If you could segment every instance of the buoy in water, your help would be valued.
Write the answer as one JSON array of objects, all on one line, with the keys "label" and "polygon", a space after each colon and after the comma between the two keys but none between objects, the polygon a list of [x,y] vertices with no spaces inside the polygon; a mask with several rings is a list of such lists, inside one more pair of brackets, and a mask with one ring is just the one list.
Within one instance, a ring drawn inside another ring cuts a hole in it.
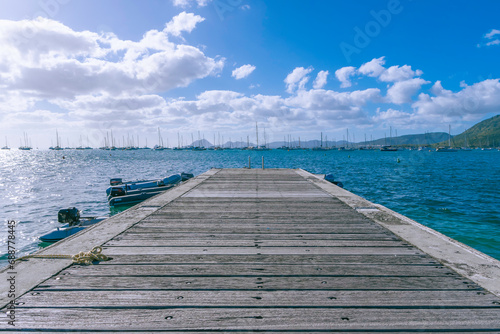
[{"label": "buoy in water", "polygon": [[398,157],[397,159],[397,163],[400,163],[400,159]]}]

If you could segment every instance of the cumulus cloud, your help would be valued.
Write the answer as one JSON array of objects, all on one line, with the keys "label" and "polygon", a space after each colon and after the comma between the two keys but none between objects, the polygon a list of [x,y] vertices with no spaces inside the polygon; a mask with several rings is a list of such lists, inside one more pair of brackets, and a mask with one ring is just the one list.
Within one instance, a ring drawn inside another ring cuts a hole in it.
[{"label": "cumulus cloud", "polygon": [[314,71],[312,67],[307,68],[301,67],[296,67],[292,72],[288,74],[284,81],[286,85],[286,91],[289,93],[293,93],[297,89],[301,90],[305,88],[305,85],[309,80],[308,74]]},{"label": "cumulus cloud", "polygon": [[363,106],[368,102],[377,100],[380,96],[380,90],[375,88],[372,88],[364,90],[359,90],[351,92],[338,92],[331,90],[307,90],[299,91],[296,95],[286,99],[286,103],[291,106],[312,110],[348,110],[355,107]]},{"label": "cumulus cloud", "polygon": [[399,81],[393,84],[387,91],[387,98],[389,102],[397,104],[409,103],[412,102],[412,97],[420,90],[422,85],[430,82],[424,80],[420,78],[415,78],[403,81]]},{"label": "cumulus cloud", "polygon": [[370,77],[378,77],[386,70],[383,66],[385,63],[385,57],[381,57],[379,58],[375,58],[368,62],[361,65],[359,69],[358,70],[359,73]]},{"label": "cumulus cloud", "polygon": [[327,83],[327,79],[329,72],[323,70],[318,73],[316,78],[313,84],[313,88],[315,89],[319,89],[323,88],[326,84]]},{"label": "cumulus cloud", "polygon": [[413,71],[410,66],[406,65],[401,66],[392,66],[390,67],[380,74],[379,79],[385,82],[397,82],[407,80],[412,78],[416,76],[420,76],[424,73],[421,70]]},{"label": "cumulus cloud", "polygon": [[171,21],[166,24],[164,31],[174,36],[181,36],[182,31],[185,31],[189,33],[195,28],[197,24],[204,21],[205,19],[198,15],[191,13],[182,12],[174,17]]},{"label": "cumulus cloud", "polygon": [[352,86],[352,84],[350,80],[350,77],[354,75],[356,72],[356,68],[352,66],[347,66],[349,67],[344,67],[337,70],[335,73],[336,78],[341,82],[341,87],[343,88],[347,88]]},{"label": "cumulus cloud", "polygon": [[415,77],[416,76],[420,76],[424,73],[420,70],[412,70],[411,66],[407,65],[399,66],[392,66],[386,69],[383,65],[385,64],[385,57],[379,57],[381,58],[376,58],[364,64],[359,68],[358,73],[371,77],[377,78],[381,81],[386,82],[395,82],[404,81]]},{"label": "cumulus cloud", "polygon": [[384,111],[379,108],[378,107],[375,114],[372,118],[372,121],[379,124],[386,124],[388,123],[394,126],[407,127],[412,121],[412,114],[408,112],[400,111],[402,110],[397,110],[390,108]]},{"label": "cumulus cloud", "polygon": [[435,83],[432,90],[435,96],[423,93],[420,94],[418,100],[411,105],[416,109],[417,115],[421,118],[431,119],[438,118],[454,119],[461,118],[468,120],[472,120],[489,113],[498,113],[500,106],[500,79],[488,79],[469,86],[465,86],[459,92],[453,92],[443,89],[440,82]]},{"label": "cumulus cloud", "polygon": [[249,96],[237,92],[226,90],[218,90],[206,91],[200,94],[193,100],[188,101],[179,99],[167,102],[163,114],[166,118],[177,117],[183,117],[191,123],[202,128],[212,127],[216,123],[218,128],[226,126],[235,129],[252,127],[256,119],[265,120],[274,127],[281,128],[289,126],[297,128],[312,127],[317,126],[318,122],[338,126],[354,120],[361,123],[366,123],[370,121],[369,116],[363,109],[366,104],[380,99],[380,91],[376,89],[371,89],[348,92],[338,92],[322,89],[300,90],[294,95],[288,97],[264,95],[260,94]]},{"label": "cumulus cloud", "polygon": [[233,77],[238,80],[241,79],[245,78],[251,74],[256,68],[255,66],[248,64],[235,69],[235,70],[232,71],[232,77]]},{"label": "cumulus cloud", "polygon": [[0,53],[0,63],[3,64],[0,74],[0,86],[4,94],[14,91],[28,98],[51,99],[63,98],[71,99],[81,95],[91,95],[108,94],[119,95],[125,92],[139,94],[162,92],[178,87],[183,87],[198,79],[217,74],[224,66],[224,59],[209,58],[199,49],[190,45],[174,43],[168,40],[168,35],[177,35],[184,31],[190,32],[204,18],[184,12],[170,20],[163,31],[153,30],[146,32],[140,41],[121,40],[112,34],[99,34],[87,31],[79,32],[53,20],[41,18],[34,20],[12,21],[0,20],[0,42],[2,46]]}]

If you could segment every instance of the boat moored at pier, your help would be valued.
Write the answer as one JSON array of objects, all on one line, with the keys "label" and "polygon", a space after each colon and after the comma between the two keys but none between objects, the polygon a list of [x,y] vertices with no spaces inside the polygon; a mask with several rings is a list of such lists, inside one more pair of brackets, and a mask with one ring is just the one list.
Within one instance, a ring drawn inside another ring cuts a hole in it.
[{"label": "boat moored at pier", "polygon": [[60,227],[38,238],[43,242],[56,242],[72,235],[88,227],[106,219],[108,217],[80,217],[80,211],[74,207],[66,209],[63,209],[58,212],[58,222],[64,224]]}]

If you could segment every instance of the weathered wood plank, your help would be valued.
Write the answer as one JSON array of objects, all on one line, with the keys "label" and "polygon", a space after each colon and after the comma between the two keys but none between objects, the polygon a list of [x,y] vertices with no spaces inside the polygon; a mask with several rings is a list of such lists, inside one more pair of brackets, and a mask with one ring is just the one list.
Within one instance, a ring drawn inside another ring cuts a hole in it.
[{"label": "weathered wood plank", "polygon": [[185,232],[196,231],[202,233],[234,233],[236,234],[241,233],[245,234],[252,233],[258,234],[273,233],[289,233],[298,234],[309,233],[320,234],[325,233],[362,234],[383,233],[384,230],[375,226],[340,226],[332,224],[326,224],[322,226],[315,225],[313,226],[306,226],[298,224],[252,224],[245,225],[243,224],[238,225],[230,224],[203,224],[205,223],[191,224],[167,223],[157,222],[145,223],[141,222],[130,228],[128,231],[140,233],[140,232],[155,233],[161,231],[165,233],[174,232]]},{"label": "weathered wood plank", "polygon": [[[276,309],[229,308],[213,309],[145,309],[67,308],[55,309],[37,308],[18,309],[18,325],[25,328],[40,329],[65,329],[152,330],[196,330],[202,328],[208,330],[309,330],[313,328],[317,330],[370,330],[449,329],[456,330],[461,329],[469,331],[480,330],[500,331],[500,309],[449,309],[440,307],[428,309],[420,308],[398,309],[360,309],[356,308],[334,309],[325,308],[309,309],[280,308]],[[6,328],[4,322],[1,328]]]},{"label": "weathered wood plank", "polygon": [[319,306],[328,307],[386,307],[390,306],[409,307],[500,307],[500,305],[493,304],[500,299],[490,294],[478,293],[474,291],[458,291],[450,290],[433,292],[431,299],[428,291],[331,291],[327,290],[305,291],[193,291],[186,290],[176,291],[136,291],[111,290],[107,291],[38,291],[38,295],[28,294],[18,300],[18,306],[41,307],[114,307],[170,307],[174,308],[191,307],[205,308],[212,307],[311,307]]},{"label": "weathered wood plank", "polygon": [[[74,275],[65,275],[61,273],[38,286],[37,290],[55,289],[72,290],[78,289],[87,290],[129,289],[134,290],[256,290],[369,290],[425,290],[429,291],[444,290],[472,290],[483,291],[478,286],[466,280],[438,277],[326,277],[228,277],[223,278],[213,277],[129,277],[119,276],[112,279],[103,279],[97,276],[89,276],[84,278]],[[428,298],[433,298],[431,293]]]},{"label": "weathered wood plank", "polygon": [[257,265],[244,265],[238,264],[222,265],[218,264],[198,265],[124,265],[114,266],[110,264],[106,266],[93,266],[89,268],[83,268],[79,266],[73,266],[64,271],[67,275],[111,277],[118,276],[154,276],[211,277],[246,277],[291,276],[326,277],[357,276],[390,277],[428,277],[433,276],[447,278],[447,276],[459,277],[444,266],[413,266],[387,265],[319,265],[283,265],[279,264]]},{"label": "weathered wood plank", "polygon": [[251,240],[194,240],[190,239],[178,240],[167,240],[160,238],[151,238],[147,239],[129,238],[119,237],[106,243],[105,246],[133,246],[140,247],[145,245],[149,246],[172,247],[184,247],[182,246],[197,247],[209,246],[212,247],[254,247],[258,246],[263,247],[307,247],[354,247],[358,246],[369,247],[400,247],[404,245],[409,246],[402,241],[386,240],[299,240],[262,240],[258,238]]},{"label": "weathered wood plank", "polygon": [[286,255],[291,254],[305,255],[310,254],[320,254],[341,255],[345,254],[354,255],[370,254],[391,255],[424,254],[419,251],[411,247],[257,247],[211,247],[207,246],[201,247],[188,247],[184,246],[178,247],[166,247],[150,246],[132,247],[104,246],[103,253],[110,256],[117,254],[127,254],[131,255],[136,254],[148,255],[153,254],[197,254],[201,255],[208,254],[216,254],[220,255],[227,254],[245,254],[249,255],[268,254],[282,254]]},{"label": "weathered wood plank", "polygon": [[269,264],[278,263],[286,265],[307,265],[328,264],[326,265],[340,264],[359,265],[366,264],[377,265],[375,264],[388,265],[425,265],[432,266],[440,264],[430,257],[425,255],[379,255],[375,254],[357,255],[339,255],[335,256],[327,255],[236,255],[232,254],[214,255],[178,255],[150,254],[146,256],[140,255],[131,255],[115,254],[111,261],[101,262],[99,266],[118,265],[167,264]]},{"label": "weathered wood plank", "polygon": [[[17,299],[16,329],[93,332],[120,331],[187,333],[258,332],[380,332],[437,331],[500,332],[500,300],[471,281],[460,276],[421,251],[405,242],[373,220],[353,209],[328,191],[293,170],[222,170],[212,172],[193,189],[179,192],[176,199],[169,197],[167,206],[156,200],[154,211],[116,236],[107,239],[103,252],[113,259],[94,266],[71,265]],[[7,329],[2,322],[0,330]]]},{"label": "weathered wood plank", "polygon": [[276,217],[271,219],[259,217],[255,218],[228,218],[223,215],[216,217],[207,216],[203,218],[182,217],[166,217],[160,218],[155,216],[151,216],[142,220],[139,226],[150,224],[153,225],[160,223],[163,227],[166,224],[180,224],[184,225],[207,224],[213,225],[214,224],[235,225],[239,226],[244,225],[260,224],[287,225],[295,224],[312,228],[316,225],[323,226],[340,226],[357,228],[364,226],[375,227],[382,230],[379,226],[370,221],[358,219],[353,219],[346,221],[336,221],[329,218],[320,218],[316,219],[313,217],[309,219],[302,217],[288,217],[290,218]]},{"label": "weathered wood plank", "polygon": [[154,240],[156,239],[171,240],[253,240],[257,239],[262,240],[284,240],[288,241],[293,240],[303,241],[304,240],[327,241],[338,240],[377,241],[388,241],[395,240],[400,241],[402,240],[393,235],[392,236],[385,233],[361,234],[315,234],[311,233],[297,234],[293,234],[289,233],[285,235],[281,234],[276,234],[270,233],[263,235],[249,233],[245,234],[240,233],[236,234],[232,233],[219,233],[215,234],[199,233],[197,231],[187,232],[175,232],[166,231],[162,233],[141,233],[137,230],[133,231],[128,230],[112,240]]}]

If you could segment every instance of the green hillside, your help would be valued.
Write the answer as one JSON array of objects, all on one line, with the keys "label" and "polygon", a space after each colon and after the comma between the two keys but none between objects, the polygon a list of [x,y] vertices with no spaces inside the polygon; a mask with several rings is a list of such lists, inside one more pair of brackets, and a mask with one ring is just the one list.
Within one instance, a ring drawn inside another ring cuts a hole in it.
[{"label": "green hillside", "polygon": [[410,135],[405,135],[396,137],[388,138],[383,138],[372,141],[367,142],[367,145],[379,146],[381,145],[404,146],[425,146],[434,144],[448,139],[448,134],[443,132],[435,132],[431,133],[420,134]]},{"label": "green hillside", "polygon": [[[475,125],[459,135],[454,136],[452,139],[452,145],[456,147],[466,147],[466,139],[470,147],[500,147],[500,115],[498,115],[483,121]],[[447,146],[447,142],[442,144]]]}]

